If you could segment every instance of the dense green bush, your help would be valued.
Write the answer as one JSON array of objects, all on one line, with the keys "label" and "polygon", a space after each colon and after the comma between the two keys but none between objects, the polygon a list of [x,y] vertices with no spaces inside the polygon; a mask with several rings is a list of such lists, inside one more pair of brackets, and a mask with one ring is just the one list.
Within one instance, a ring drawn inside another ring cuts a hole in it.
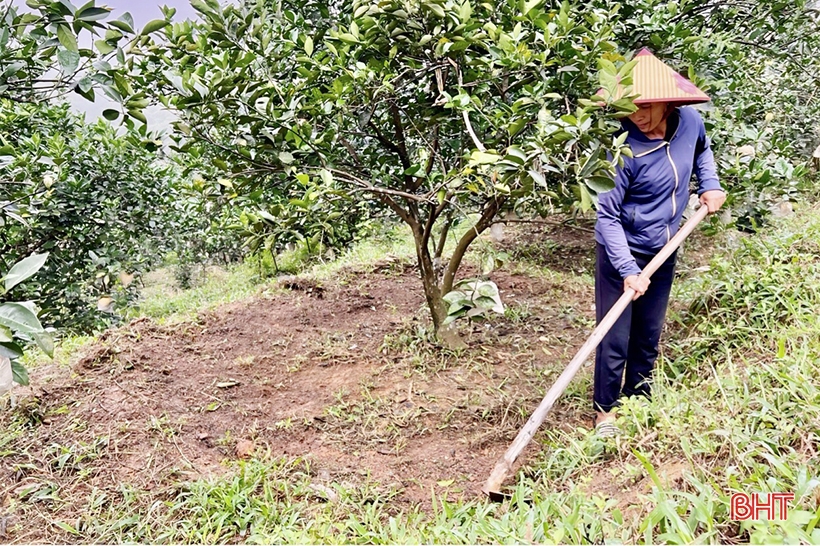
[{"label": "dense green bush", "polygon": [[0,188],[3,205],[0,216],[3,226],[0,254],[1,270],[34,252],[48,252],[51,256],[40,275],[14,288],[13,296],[38,301],[43,310],[44,321],[57,327],[75,330],[86,330],[105,323],[108,316],[113,304],[122,306],[134,296],[136,275],[158,262],[171,245],[182,223],[176,207],[179,192],[171,168],[153,151],[157,145],[145,132],[132,130],[121,135],[105,121],[87,125],[65,105],[56,107],[13,104],[5,100],[0,106],[0,131],[6,135],[6,156],[0,172],[6,182]]},{"label": "dense green bush", "polygon": [[[782,327],[801,323],[818,312],[820,277],[820,232],[816,223],[793,231],[781,228],[777,236],[757,237],[739,237],[730,253],[713,260],[709,273],[696,281],[690,307],[677,320],[687,335],[679,344],[684,354],[696,359],[712,351],[748,348],[751,340],[764,338],[774,323]],[[767,347],[762,350],[780,351],[777,347]]]}]

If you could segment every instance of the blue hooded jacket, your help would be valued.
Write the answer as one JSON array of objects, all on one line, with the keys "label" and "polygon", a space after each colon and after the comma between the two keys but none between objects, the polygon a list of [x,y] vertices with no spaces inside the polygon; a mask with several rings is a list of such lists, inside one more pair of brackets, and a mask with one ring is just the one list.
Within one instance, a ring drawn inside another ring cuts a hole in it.
[{"label": "blue hooded jacket", "polygon": [[624,157],[624,165],[616,169],[615,188],[599,195],[595,236],[597,241],[605,246],[608,258],[623,278],[642,272],[631,252],[649,255],[656,254],[678,231],[689,197],[689,184],[693,171],[698,180],[698,195],[710,190],[721,190],[713,155],[701,115],[692,107],[681,107],[669,117],[670,128],[667,132],[668,139],[650,139],[627,119],[623,119],[623,128],[629,133],[626,141],[632,149],[633,158]]}]

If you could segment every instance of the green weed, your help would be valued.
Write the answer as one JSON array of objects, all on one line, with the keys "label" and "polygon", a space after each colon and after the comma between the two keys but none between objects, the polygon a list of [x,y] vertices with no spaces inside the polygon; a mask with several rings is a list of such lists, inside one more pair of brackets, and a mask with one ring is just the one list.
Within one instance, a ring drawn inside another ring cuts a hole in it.
[{"label": "green weed", "polygon": [[172,278],[160,271],[152,274],[146,282],[146,286],[137,305],[127,310],[125,314],[128,320],[144,316],[154,319],[161,323],[186,321],[195,318],[197,314],[224,304],[248,298],[260,290],[260,285],[251,264],[242,264],[225,269],[211,268],[206,272],[202,281],[190,289],[182,290],[175,288]]}]

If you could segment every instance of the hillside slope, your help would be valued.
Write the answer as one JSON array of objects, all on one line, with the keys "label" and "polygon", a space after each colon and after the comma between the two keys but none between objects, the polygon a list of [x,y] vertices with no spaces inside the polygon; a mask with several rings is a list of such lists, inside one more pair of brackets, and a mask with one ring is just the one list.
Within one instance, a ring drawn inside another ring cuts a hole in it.
[{"label": "hillside slope", "polygon": [[[201,314],[196,320],[164,325],[144,318],[103,335],[68,366],[43,365],[32,373],[33,387],[15,410],[0,413],[4,516],[5,539],[14,542],[448,542],[678,542],[791,541],[820,542],[820,379],[820,212],[807,210],[752,238],[726,232],[717,239],[695,238],[684,251],[654,400],[629,400],[620,412],[621,438],[605,441],[589,432],[591,368],[582,370],[530,448],[509,505],[486,502],[479,490],[491,467],[592,328],[591,239],[587,232],[523,232],[505,247],[513,262],[493,275],[508,306],[505,315],[465,329],[470,348],[460,353],[446,353],[430,343],[420,286],[405,255],[337,268],[332,275],[285,278],[253,297]],[[728,507],[731,492],[794,492],[788,519],[783,522],[731,522]]]}]

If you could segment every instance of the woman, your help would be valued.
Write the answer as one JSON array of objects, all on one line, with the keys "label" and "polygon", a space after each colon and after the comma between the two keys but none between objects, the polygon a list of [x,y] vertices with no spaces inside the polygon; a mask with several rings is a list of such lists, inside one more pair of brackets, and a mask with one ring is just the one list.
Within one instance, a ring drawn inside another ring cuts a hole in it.
[{"label": "woman", "polygon": [[697,111],[682,105],[708,101],[709,97],[654,56],[645,48],[636,55],[638,61],[633,71],[633,93],[640,96],[634,102],[639,109],[622,122],[634,157],[624,157],[624,165],[616,170],[615,187],[610,191],[600,194],[596,227],[597,254],[595,284],[597,319],[599,323],[627,288],[637,292],[634,299],[597,348],[594,378],[594,401],[596,430],[602,437],[617,434],[612,411],[621,396],[650,395],[650,383],[674,274],[676,252],[652,276],[651,282],[639,276],[640,272],[678,230],[689,196],[689,182],[693,173],[697,176],[699,201],[712,214],[724,204],[725,196],[718,180],[715,163],[702,119]]}]

